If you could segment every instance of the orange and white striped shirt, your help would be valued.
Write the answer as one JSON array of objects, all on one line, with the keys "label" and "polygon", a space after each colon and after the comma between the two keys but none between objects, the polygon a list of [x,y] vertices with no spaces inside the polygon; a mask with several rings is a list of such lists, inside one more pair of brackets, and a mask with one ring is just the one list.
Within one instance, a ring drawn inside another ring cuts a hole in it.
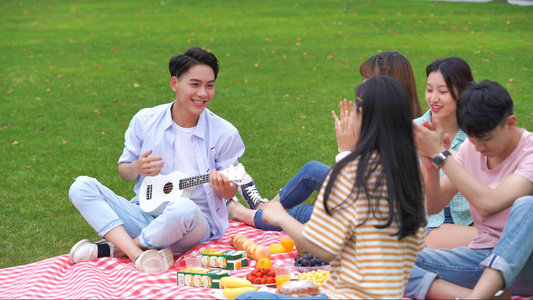
[{"label": "orange and white striped shirt", "polygon": [[[372,198],[373,203],[379,204],[376,216],[383,216],[378,219],[372,215],[368,215],[368,202],[364,191],[351,193],[355,180],[358,161],[351,161],[338,175],[332,188],[328,201],[328,208],[332,209],[343,203],[338,210],[333,210],[332,217],[326,213],[323,203],[324,190],[330,178],[328,175],[317,198],[311,218],[307,224],[303,233],[305,237],[337,257],[330,263],[330,278],[321,286],[321,293],[325,294],[331,299],[345,298],[350,299],[398,299],[402,298],[407,281],[418,254],[424,247],[426,228],[420,228],[415,235],[411,235],[401,239],[395,234],[400,226],[394,222],[389,227],[381,229],[374,227],[385,223],[389,216],[387,188],[384,181],[379,194],[373,194],[376,178],[376,172],[381,172],[381,165],[370,177],[367,184]],[[373,154],[371,160],[376,159],[378,154]],[[356,226],[368,218],[364,225]]]}]

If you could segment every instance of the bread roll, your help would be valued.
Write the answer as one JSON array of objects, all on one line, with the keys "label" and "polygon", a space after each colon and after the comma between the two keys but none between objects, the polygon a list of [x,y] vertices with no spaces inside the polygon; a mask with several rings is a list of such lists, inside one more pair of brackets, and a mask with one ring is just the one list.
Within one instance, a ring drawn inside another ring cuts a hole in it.
[{"label": "bread roll", "polygon": [[262,258],[270,258],[271,254],[269,250],[265,247],[257,244],[243,235],[239,233],[232,236],[232,245],[238,250],[247,251],[247,256],[255,260],[258,260]]}]

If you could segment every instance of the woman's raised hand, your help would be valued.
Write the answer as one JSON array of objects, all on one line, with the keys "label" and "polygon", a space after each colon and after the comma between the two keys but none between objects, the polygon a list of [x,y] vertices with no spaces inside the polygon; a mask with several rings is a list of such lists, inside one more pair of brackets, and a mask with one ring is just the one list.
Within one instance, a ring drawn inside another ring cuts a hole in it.
[{"label": "woman's raised hand", "polygon": [[354,105],[352,101],[348,102],[345,98],[344,101],[340,101],[339,108],[340,106],[340,120],[334,111],[331,112],[335,120],[335,129],[338,147],[340,152],[348,151],[352,151],[357,141],[355,131],[350,114],[352,113]]}]

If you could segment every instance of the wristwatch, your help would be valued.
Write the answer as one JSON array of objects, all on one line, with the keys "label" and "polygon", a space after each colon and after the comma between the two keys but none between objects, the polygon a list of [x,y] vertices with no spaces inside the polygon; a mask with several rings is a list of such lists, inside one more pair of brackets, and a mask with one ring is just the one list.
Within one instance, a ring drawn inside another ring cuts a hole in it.
[{"label": "wristwatch", "polygon": [[452,153],[448,150],[446,150],[434,156],[433,161],[436,166],[440,168],[441,167],[442,167],[446,159]]}]

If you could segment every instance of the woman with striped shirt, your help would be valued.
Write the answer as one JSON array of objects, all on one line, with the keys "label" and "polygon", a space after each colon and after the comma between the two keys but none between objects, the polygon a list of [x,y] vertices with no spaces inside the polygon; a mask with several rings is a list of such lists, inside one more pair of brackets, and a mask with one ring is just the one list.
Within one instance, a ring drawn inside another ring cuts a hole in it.
[{"label": "woman with striped shirt", "polygon": [[[422,184],[414,141],[407,94],[400,82],[390,76],[376,76],[361,84],[356,91],[356,104],[351,115],[352,122],[358,135],[357,143],[353,151],[334,166],[328,175],[320,191],[310,220],[305,226],[289,215],[280,203],[269,203],[262,213],[263,221],[279,226],[292,237],[299,246],[330,263],[330,277],[320,288],[321,295],[316,299],[379,299],[402,298],[406,283],[419,251],[423,249],[426,226],[426,220]],[[288,297],[266,292],[251,292],[240,295],[237,299],[277,299]]]}]

